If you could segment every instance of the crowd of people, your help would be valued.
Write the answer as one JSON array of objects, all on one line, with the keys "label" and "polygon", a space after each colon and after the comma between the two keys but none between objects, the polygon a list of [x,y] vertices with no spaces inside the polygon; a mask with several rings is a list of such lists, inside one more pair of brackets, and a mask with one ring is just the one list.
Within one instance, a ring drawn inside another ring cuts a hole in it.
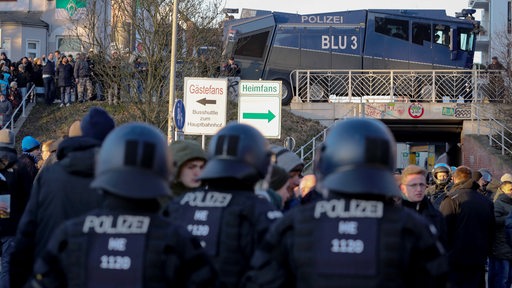
[{"label": "crowd of people", "polygon": [[[74,103],[81,103],[94,100],[102,101],[108,100],[110,105],[120,103],[122,89],[126,89],[131,98],[141,99],[143,88],[143,79],[148,66],[141,61],[141,57],[135,57],[128,59],[123,58],[117,51],[113,51],[108,57],[91,51],[65,55],[58,50],[39,57],[33,58],[24,57],[17,61],[13,61],[7,57],[5,51],[0,54],[0,100],[0,117],[3,116],[3,125],[9,120],[12,113],[26,96],[32,87],[38,87],[36,93],[30,93],[28,101],[35,101],[34,95],[39,94],[47,105],[57,104],[61,107],[66,107]],[[132,79],[122,79],[121,69],[126,69],[126,76],[133,76]],[[2,94],[7,101],[2,100]]]},{"label": "crowd of people", "polygon": [[129,123],[117,127],[112,117],[102,108],[92,107],[81,120],[71,123],[67,137],[42,142],[30,136],[22,137],[21,155],[17,155],[13,133],[7,129],[0,130],[0,240],[2,250],[0,276],[0,287],[371,287],[486,287],[486,268],[488,287],[510,287],[512,251],[512,174],[504,174],[496,191],[491,191],[492,174],[486,169],[474,171],[464,165],[453,169],[444,163],[433,168],[433,183],[429,185],[426,169],[411,164],[395,176],[396,144],[390,131],[381,121],[373,119],[346,119],[333,126],[318,151],[313,173],[303,176],[304,164],[296,154],[282,146],[270,145],[258,130],[244,124],[230,123],[213,136],[206,151],[194,140],[179,140],[168,145],[162,131],[145,123]]}]

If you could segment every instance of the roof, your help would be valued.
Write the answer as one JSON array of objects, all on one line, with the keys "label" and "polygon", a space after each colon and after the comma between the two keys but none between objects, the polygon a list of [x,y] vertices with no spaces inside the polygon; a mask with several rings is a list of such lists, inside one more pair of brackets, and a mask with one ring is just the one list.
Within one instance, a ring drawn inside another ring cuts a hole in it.
[{"label": "roof", "polygon": [[20,24],[26,26],[30,26],[49,27],[49,24],[45,22],[41,19],[43,12],[39,12],[9,11],[2,11],[0,14],[0,23],[5,24]]}]

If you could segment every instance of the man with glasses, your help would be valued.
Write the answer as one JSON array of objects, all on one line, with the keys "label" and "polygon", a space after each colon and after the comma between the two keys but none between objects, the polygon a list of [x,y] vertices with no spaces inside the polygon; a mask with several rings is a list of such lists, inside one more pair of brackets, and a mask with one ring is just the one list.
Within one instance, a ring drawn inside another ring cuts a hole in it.
[{"label": "man with glasses", "polygon": [[400,185],[400,189],[402,193],[402,205],[414,210],[419,214],[423,216],[433,224],[438,231],[439,237],[442,243],[445,244],[446,238],[446,224],[443,216],[433,205],[426,196],[426,179],[427,171],[424,169],[416,165],[409,165],[403,170]]},{"label": "man with glasses", "polygon": [[453,174],[453,186],[440,206],[440,212],[445,216],[447,227],[447,247],[450,265],[449,283],[454,287],[485,287],[485,266],[486,260],[490,253],[493,241],[495,220],[494,215],[494,205],[488,198],[477,192],[479,185],[473,180],[471,169],[465,166],[459,166]]}]

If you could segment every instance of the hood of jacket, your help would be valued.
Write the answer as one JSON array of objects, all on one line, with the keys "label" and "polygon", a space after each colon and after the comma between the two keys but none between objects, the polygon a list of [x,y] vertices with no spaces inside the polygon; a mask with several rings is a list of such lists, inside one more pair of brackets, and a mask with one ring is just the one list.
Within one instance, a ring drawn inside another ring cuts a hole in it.
[{"label": "hood of jacket", "polygon": [[95,159],[96,153],[101,144],[99,141],[86,137],[71,137],[62,141],[57,150],[57,158],[63,168],[71,174],[80,175],[88,177],[92,177],[94,174]]},{"label": "hood of jacket", "polygon": [[16,150],[12,148],[4,147],[0,147],[0,170],[11,168],[16,163],[18,158]]}]

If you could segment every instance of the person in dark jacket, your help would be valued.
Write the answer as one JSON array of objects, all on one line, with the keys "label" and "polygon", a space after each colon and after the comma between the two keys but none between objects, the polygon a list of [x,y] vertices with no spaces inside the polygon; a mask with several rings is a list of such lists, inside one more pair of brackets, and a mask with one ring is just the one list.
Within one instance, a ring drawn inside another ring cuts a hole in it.
[{"label": "person in dark jacket", "polygon": [[490,254],[494,236],[495,223],[494,210],[494,205],[489,199],[476,191],[479,186],[472,178],[472,173],[471,169],[465,166],[459,166],[453,174],[453,186],[440,206],[440,212],[445,216],[447,227],[447,249],[450,262],[450,268],[449,283],[454,287],[485,287],[485,267],[486,259]]},{"label": "person in dark jacket", "polygon": [[228,287],[239,287],[243,276],[249,270],[249,263],[254,251],[261,243],[265,234],[273,221],[281,216],[281,212],[272,207],[271,203],[255,195],[255,187],[257,182],[266,178],[270,162],[270,154],[267,141],[258,130],[248,125],[231,123],[217,132],[210,142],[208,153],[208,161],[200,177],[204,184],[204,188],[186,193],[169,204],[166,214],[175,222],[186,227],[192,234],[198,238],[207,252],[211,256],[223,282]]},{"label": "person in dark jacket", "polygon": [[76,288],[97,287],[217,287],[218,277],[211,261],[197,240],[184,229],[161,216],[158,198],[170,195],[169,178],[171,164],[165,137],[156,127],[141,123],[128,123],[114,130],[106,139],[99,152],[93,181],[91,187],[100,191],[102,195],[102,207],[89,212],[85,215],[67,221],[56,230],[44,253],[34,267],[34,277],[30,283],[34,287],[72,287]]},{"label": "person in dark jacket", "polygon": [[[93,99],[93,92],[94,94],[93,87],[91,77],[91,68],[89,67],[89,63],[86,58],[86,53],[78,53],[77,56],[77,61],[74,66],[74,78],[76,79],[78,98],[79,103],[89,101]],[[87,98],[85,95],[85,89],[87,92]]]},{"label": "person in dark jacket", "polygon": [[12,116],[13,110],[13,108],[11,102],[7,100],[7,98],[4,94],[0,94],[0,115],[2,116],[1,127],[5,128],[7,123],[9,122]]},{"label": "person in dark jacket", "polygon": [[25,136],[22,140],[21,146],[22,150],[22,154],[19,156],[17,165],[18,167],[17,171],[23,181],[23,185],[25,193],[30,193],[32,189],[33,182],[39,171],[38,164],[41,158],[41,144],[38,140],[31,136]]},{"label": "person in dark jacket", "polygon": [[509,288],[512,284],[512,247],[506,238],[505,224],[505,220],[512,210],[512,174],[506,173],[501,178],[501,184],[499,188],[503,193],[500,193],[494,203],[494,214],[496,222],[495,236],[493,246],[492,254],[489,258],[488,285],[489,288]]},{"label": "person in dark jacket", "polygon": [[396,159],[395,142],[390,130],[379,120],[359,118],[340,121],[331,128],[321,148],[315,167],[317,189],[325,195],[326,199],[292,209],[272,226],[263,243],[254,255],[251,262],[252,269],[244,279],[244,287],[395,287],[443,287],[432,285],[440,282],[448,269],[447,262],[431,224],[411,210],[395,205],[394,198],[399,197],[400,193],[392,173]]},{"label": "person in dark jacket", "polygon": [[93,106],[81,121],[82,136],[65,138],[59,146],[57,152],[57,162],[43,169],[35,181],[29,201],[17,232],[11,265],[11,288],[20,287],[27,281],[33,266],[35,259],[41,256],[51,236],[57,227],[64,221],[83,214],[99,206],[100,197],[96,191],[89,187],[94,175],[95,155],[102,142],[109,132],[114,129],[115,123],[105,110]]},{"label": "person in dark jacket", "polygon": [[16,82],[22,98],[23,100],[27,96],[29,83],[31,82],[31,77],[30,73],[26,70],[26,66],[22,64],[21,63],[18,67],[18,72],[15,79]]},{"label": "person in dark jacket", "polygon": [[415,211],[434,224],[438,232],[440,241],[445,245],[446,239],[446,224],[443,216],[433,205],[426,196],[425,190],[426,188],[426,179],[427,171],[421,167],[414,165],[408,165],[403,171],[401,177],[400,189],[402,193],[402,205]]},{"label": "person in dark jacket", "polygon": [[42,57],[42,78],[44,83],[45,95],[45,102],[47,105],[51,105],[55,99],[56,88],[55,85],[55,71],[56,66],[54,61],[54,57],[53,53],[49,53],[47,59],[44,54]]},{"label": "person in dark jacket", "polygon": [[0,283],[0,287],[9,287],[9,262],[17,227],[29,198],[29,194],[21,188],[21,180],[17,175],[16,167],[17,159],[16,151],[14,148],[14,134],[8,129],[2,129],[0,132],[0,220],[0,240],[1,256]]},{"label": "person in dark jacket", "polygon": [[56,71],[57,85],[60,89],[61,101],[60,107],[69,106],[71,102],[72,87],[74,83],[74,76],[73,65],[69,64],[67,56],[62,56],[61,63],[57,65]]}]

